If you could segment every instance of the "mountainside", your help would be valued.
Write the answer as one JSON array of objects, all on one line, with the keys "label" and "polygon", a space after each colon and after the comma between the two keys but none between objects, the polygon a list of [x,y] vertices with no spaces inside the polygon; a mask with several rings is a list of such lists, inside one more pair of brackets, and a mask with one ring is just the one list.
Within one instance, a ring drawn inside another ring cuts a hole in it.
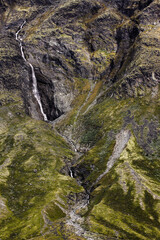
[{"label": "mountainside", "polygon": [[136,240],[160,239],[160,86],[160,0],[22,0],[0,0],[0,157],[0,240],[7,240],[57,240],[102,240],[113,239]]}]

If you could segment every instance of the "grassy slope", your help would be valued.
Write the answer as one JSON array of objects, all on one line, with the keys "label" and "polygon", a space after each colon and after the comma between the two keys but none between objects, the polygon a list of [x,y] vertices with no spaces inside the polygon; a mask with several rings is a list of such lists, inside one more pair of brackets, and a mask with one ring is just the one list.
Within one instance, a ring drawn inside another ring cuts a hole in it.
[{"label": "grassy slope", "polygon": [[[131,98],[124,100],[106,99],[92,108],[89,112],[82,116],[77,125],[81,124],[79,128],[82,130],[81,141],[82,144],[95,144],[79,161],[78,166],[90,172],[89,176],[85,179],[85,183],[88,188],[92,185],[100,174],[103,173],[110,155],[111,155],[115,144],[115,135],[123,128],[130,128],[132,135],[126,147],[122,153],[119,159],[109,173],[102,178],[95,189],[91,194],[91,202],[88,213],[85,216],[87,220],[86,225],[92,231],[101,233],[111,237],[116,237],[127,239],[159,239],[160,235],[159,226],[160,191],[159,184],[160,179],[159,168],[159,158],[160,154],[159,149],[159,110],[159,92],[157,97],[153,99],[150,95],[140,98]],[[158,126],[155,128],[156,134],[149,142],[149,135],[155,131],[153,126]],[[149,131],[149,125],[144,125],[145,121],[149,123],[154,123]],[[146,152],[149,145],[151,153]],[[126,117],[130,111],[130,120]],[[143,140],[144,146],[140,140]]]},{"label": "grassy slope", "polygon": [[[8,93],[2,95],[3,104],[0,109],[1,120],[0,137],[1,144],[0,149],[1,158],[0,179],[1,196],[3,196],[3,203],[7,203],[7,208],[4,206],[0,219],[1,224],[0,235],[2,239],[28,239],[39,234],[40,230],[45,232],[43,214],[44,211],[47,217],[52,221],[65,217],[65,213],[56,205],[56,202],[60,204],[65,210],[67,201],[67,197],[71,192],[74,193],[84,190],[76,184],[76,181],[67,176],[60,174],[59,170],[65,165],[64,161],[70,161],[74,156],[69,147],[60,136],[56,135],[51,128],[51,126],[43,122],[34,120],[26,116],[22,109],[23,106],[19,97],[10,93],[10,100],[8,103]],[[7,100],[5,103],[5,98],[7,95]],[[59,236],[59,240],[61,234],[57,233]]]}]

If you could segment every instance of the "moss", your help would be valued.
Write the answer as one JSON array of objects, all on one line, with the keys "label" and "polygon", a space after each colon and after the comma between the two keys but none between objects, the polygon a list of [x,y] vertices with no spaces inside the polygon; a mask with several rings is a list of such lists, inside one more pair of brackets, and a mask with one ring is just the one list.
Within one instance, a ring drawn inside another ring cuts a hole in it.
[{"label": "moss", "polygon": [[138,167],[140,169],[144,171],[145,171],[146,175],[150,177],[156,181],[157,181],[157,184],[160,180],[160,176],[159,161],[158,159],[148,160],[150,159],[145,159],[141,161],[138,161],[134,160],[133,163],[136,168]]},{"label": "moss", "polygon": [[55,10],[51,7],[50,8],[50,9],[41,14],[35,19],[34,19],[32,23],[33,25],[33,26],[28,28],[26,32],[25,40],[29,40],[29,41],[33,40],[34,36],[35,38],[35,33],[38,33],[38,31],[42,24],[53,14]]},{"label": "moss", "polygon": [[[159,162],[158,152],[159,146],[159,138],[155,138],[150,144],[155,151],[147,157],[145,151],[136,140],[141,138],[141,126],[143,126],[145,117],[149,122],[158,122],[159,118],[157,111],[157,101],[153,100],[148,95],[142,98],[117,100],[109,98],[105,100],[101,99],[98,104],[94,106],[87,112],[79,118],[79,128],[77,132],[85,141],[85,145],[90,145],[90,141],[94,141],[92,147],[83,157],[79,159],[78,168],[88,170],[88,175],[84,177],[83,183],[87,189],[94,183],[99,175],[103,172],[106,167],[107,162],[113,151],[115,143],[115,135],[124,127],[128,127],[133,134],[117,162],[107,175],[102,178],[91,195],[89,210],[83,215],[88,219],[86,223],[87,228],[100,234],[105,234],[109,237],[117,237],[127,239],[158,239],[160,233],[158,229],[159,214],[158,211],[158,200],[154,199],[154,196],[159,196],[158,184],[159,178],[158,170]],[[144,139],[148,139],[149,129],[147,124],[143,135]],[[90,125],[92,130],[92,138],[86,137],[90,135]],[[134,128],[137,123],[137,130]],[[96,137],[100,134],[101,138]]]},{"label": "moss", "polygon": [[102,74],[104,75],[104,72],[109,71],[111,62],[112,61],[114,60],[115,56],[116,55],[114,51],[112,52],[107,51],[102,49],[100,49],[96,51],[91,55],[91,58],[93,62],[95,69],[95,73],[96,71],[97,75]]},{"label": "moss", "polygon": [[[1,123],[5,123],[6,127],[1,136],[0,143],[1,163],[4,167],[0,169],[0,183],[1,193],[9,210],[8,212],[6,209],[6,215],[1,218],[1,222],[0,237],[5,240],[12,239],[29,239],[39,235],[44,225],[44,221],[42,213],[45,208],[48,213],[51,221],[55,221],[61,217],[65,217],[65,213],[54,204],[54,201],[60,201],[57,199],[62,199],[64,202],[64,206],[67,202],[67,196],[72,192],[79,192],[84,191],[82,187],[78,186],[75,180],[59,173],[62,167],[65,165],[64,160],[71,161],[74,155],[69,146],[62,138],[54,133],[50,125],[41,121],[38,121],[31,119],[24,114],[20,107],[21,103],[13,101],[8,104],[7,102],[0,108],[1,116]],[[9,111],[12,117],[8,118],[7,114]],[[17,115],[18,110],[21,114]]]},{"label": "moss", "polygon": [[[157,230],[158,224],[157,220],[151,220],[147,210],[146,211],[142,210],[138,203],[134,203],[133,199],[134,195],[133,187],[131,184],[126,194],[124,194],[123,189],[117,185],[114,179],[115,186],[112,181],[112,185],[105,192],[105,184],[102,191],[98,193],[99,202],[92,202],[93,208],[89,215],[92,216],[93,222],[93,229],[96,224],[100,225],[99,231],[97,228],[99,233],[108,234],[111,236],[115,236],[114,230],[118,232],[119,237],[122,237],[132,239],[142,239],[155,238],[157,234],[159,235],[158,228]],[[101,200],[99,199],[101,195]]]},{"label": "moss", "polygon": [[50,203],[50,204],[46,206],[45,211],[48,215],[49,218],[52,222],[60,218],[62,218],[66,216],[66,215],[56,204],[52,203]]},{"label": "moss", "polygon": [[91,116],[87,116],[87,118],[85,118],[83,124],[87,130],[84,134],[81,139],[81,143],[86,145],[93,146],[101,137],[101,133],[100,135],[99,131],[101,127],[100,123],[97,121],[91,121],[93,120],[89,117]]},{"label": "moss", "polygon": [[98,95],[102,86],[102,81],[98,81],[95,85],[95,86],[92,92],[91,93],[91,94],[88,100],[84,106],[81,110],[82,115],[87,109],[90,105],[95,99]]}]

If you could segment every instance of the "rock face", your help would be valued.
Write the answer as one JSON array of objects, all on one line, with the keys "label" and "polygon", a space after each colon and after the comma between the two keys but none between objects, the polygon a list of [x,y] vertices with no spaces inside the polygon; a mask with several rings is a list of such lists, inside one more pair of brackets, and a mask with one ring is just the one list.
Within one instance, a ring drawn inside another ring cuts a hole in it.
[{"label": "rock face", "polygon": [[[160,92],[159,88],[160,76],[160,0],[56,0],[40,0],[20,1],[0,0],[0,150],[0,238],[4,240],[19,239],[37,240],[48,239],[68,240],[75,239],[101,240],[112,239],[160,239],[159,223],[160,219],[160,146]],[[43,122],[43,115],[33,90],[33,72],[31,66],[33,66],[42,108],[49,121]],[[18,40],[16,40],[16,34],[19,29]]]}]

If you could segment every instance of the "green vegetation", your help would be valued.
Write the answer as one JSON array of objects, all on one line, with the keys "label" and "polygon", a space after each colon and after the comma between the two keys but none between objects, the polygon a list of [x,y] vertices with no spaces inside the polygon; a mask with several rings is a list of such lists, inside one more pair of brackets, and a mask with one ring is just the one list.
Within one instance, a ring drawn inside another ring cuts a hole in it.
[{"label": "green vegetation", "polygon": [[[89,189],[100,174],[104,172],[107,162],[113,151],[115,143],[115,136],[124,125],[132,131],[132,135],[126,147],[110,172],[100,180],[95,189],[91,194],[91,201],[88,212],[85,214],[86,220],[86,227],[91,231],[97,232],[100,234],[104,234],[110,237],[117,237],[127,239],[158,239],[160,233],[158,229],[159,221],[159,200],[160,192],[158,187],[159,181],[159,136],[153,134],[149,128],[149,124],[152,123],[152,126],[157,126],[157,121],[159,121],[159,115],[157,115],[157,110],[158,100],[151,99],[149,95],[142,98],[121,100],[109,99],[104,100],[96,105],[83,116],[79,120],[80,127],[81,131],[77,131],[77,134],[81,133],[81,143],[88,145],[92,140],[93,146],[79,161],[78,165],[81,169],[85,169],[90,172],[89,176],[85,179],[85,186]],[[146,150],[150,145],[152,152],[146,156]],[[152,139],[149,145],[146,144],[149,138],[149,134],[152,134]],[[144,129],[142,134],[143,125],[146,119],[148,123]],[[86,138],[88,141],[84,141]]]},{"label": "green vegetation", "polygon": [[77,185],[76,181],[67,176],[63,175],[59,173],[60,169],[65,165],[64,160],[70,162],[74,156],[68,145],[60,136],[56,135],[48,124],[40,121],[36,121],[26,116],[21,107],[21,100],[18,101],[18,96],[10,93],[10,97],[13,100],[9,104],[5,103],[5,95],[3,98],[4,103],[0,110],[1,114],[1,144],[0,153],[2,157],[1,162],[2,166],[0,170],[1,177],[0,182],[1,195],[6,199],[7,206],[9,210],[7,214],[9,216],[0,215],[1,226],[0,235],[2,239],[27,239],[39,235],[44,224],[43,211],[51,221],[55,221],[60,218],[65,218],[65,213],[53,202],[55,201],[59,202],[60,200],[64,202],[63,208],[66,209],[67,197],[71,192],[75,193],[84,190]]},{"label": "green vegetation", "polygon": [[[110,239],[141,240],[160,239],[159,223],[160,219],[160,190],[159,186],[160,178],[160,122],[159,53],[160,47],[159,43],[160,29],[156,20],[159,8],[158,1],[153,1],[150,6],[140,12],[144,1],[126,1],[122,9],[113,1],[106,5],[106,1],[70,0],[63,3],[55,1],[50,5],[40,4],[40,1],[20,1],[12,7],[8,7],[0,17],[3,23],[1,27],[0,50],[1,77],[0,82],[0,239],[7,240],[84,240],[88,238],[75,235],[74,223],[87,234],[95,234],[95,239],[103,240]],[[15,39],[15,34],[24,19],[28,19],[21,33],[25,55],[33,64],[37,72],[44,75],[44,79],[38,79],[42,97],[44,102],[53,97],[56,104],[62,106],[66,100],[67,110],[63,118],[55,123],[56,133],[50,123],[32,119],[26,115],[25,109],[36,111],[30,91],[32,87],[30,67],[22,59],[18,43]],[[130,137],[124,148],[116,158],[114,164],[107,174],[97,180],[107,168],[107,164],[115,153],[120,149],[121,141],[117,145],[117,137],[121,131],[126,129],[130,130]],[[83,200],[87,200],[86,193],[90,193],[89,204],[83,206]],[[70,220],[70,214],[74,208],[77,219]],[[70,169],[77,179],[69,177]],[[74,145],[76,151],[73,152],[69,143]],[[82,204],[78,210],[73,207]],[[66,142],[62,136],[66,137],[70,142]],[[128,13],[134,14],[131,18]]]}]

